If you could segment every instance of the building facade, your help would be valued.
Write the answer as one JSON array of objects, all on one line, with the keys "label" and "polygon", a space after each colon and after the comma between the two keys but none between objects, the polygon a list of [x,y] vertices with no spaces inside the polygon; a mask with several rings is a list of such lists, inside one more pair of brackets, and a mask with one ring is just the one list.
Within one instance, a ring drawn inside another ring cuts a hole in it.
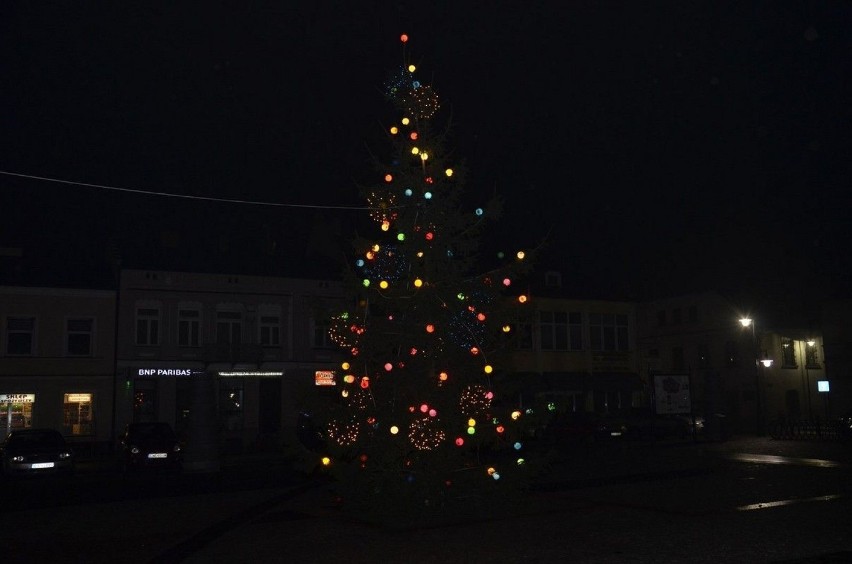
[{"label": "building facade", "polygon": [[0,421],[5,433],[14,428],[49,427],[61,430],[70,441],[79,445],[101,443],[109,440],[112,434],[115,359],[116,295],[115,291],[0,286],[0,320],[3,332],[0,353]]},{"label": "building facade", "polygon": [[557,280],[549,285],[549,291],[534,292],[516,325],[516,334],[509,360],[507,390],[518,397],[519,403],[547,404],[550,410],[611,412],[620,409],[642,405],[646,400],[646,388],[640,378],[636,336],[636,306],[629,302],[573,299],[559,296],[559,285]]},{"label": "building facade", "polygon": [[116,427],[121,428],[130,421],[161,420],[172,424],[180,436],[187,434],[200,389],[193,382],[204,376],[212,378],[218,430],[224,448],[236,451],[291,443],[302,398],[317,393],[317,383],[326,384],[337,367],[336,346],[328,339],[328,319],[345,305],[347,298],[340,282],[233,275],[133,270],[122,270],[118,300],[118,340],[116,364]]},{"label": "building facade", "polygon": [[709,425],[714,416],[722,417],[728,432],[764,432],[769,424],[781,418],[797,420],[817,417],[818,383],[826,380],[822,335],[819,330],[765,325],[759,317],[751,318],[748,313],[717,293],[708,292],[640,303],[638,307],[638,327],[641,368],[645,380],[653,380],[656,375],[668,374],[689,377],[692,407],[696,413],[706,416]]}]

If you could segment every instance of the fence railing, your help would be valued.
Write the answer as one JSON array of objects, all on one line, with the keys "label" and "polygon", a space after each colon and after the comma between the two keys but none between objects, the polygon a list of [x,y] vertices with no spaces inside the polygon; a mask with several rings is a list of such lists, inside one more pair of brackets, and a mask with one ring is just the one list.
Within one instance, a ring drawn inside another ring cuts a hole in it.
[{"label": "fence railing", "polygon": [[841,425],[840,421],[802,420],[784,420],[780,419],[770,423],[768,431],[771,437],[775,439],[800,440],[840,440],[848,437]]}]

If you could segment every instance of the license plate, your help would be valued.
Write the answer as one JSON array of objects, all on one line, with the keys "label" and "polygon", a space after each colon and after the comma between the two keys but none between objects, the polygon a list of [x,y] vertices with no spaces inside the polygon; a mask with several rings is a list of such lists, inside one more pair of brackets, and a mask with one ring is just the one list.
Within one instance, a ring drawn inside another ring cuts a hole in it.
[{"label": "license plate", "polygon": [[161,458],[167,458],[169,454],[165,453],[149,453],[147,457],[150,459]]},{"label": "license plate", "polygon": [[47,462],[45,463],[33,463],[31,467],[34,469],[38,469],[51,468],[55,467],[53,462]]},{"label": "license plate", "polygon": [[614,431],[610,433],[612,435],[610,436],[617,437],[622,435],[622,433],[620,432]]}]

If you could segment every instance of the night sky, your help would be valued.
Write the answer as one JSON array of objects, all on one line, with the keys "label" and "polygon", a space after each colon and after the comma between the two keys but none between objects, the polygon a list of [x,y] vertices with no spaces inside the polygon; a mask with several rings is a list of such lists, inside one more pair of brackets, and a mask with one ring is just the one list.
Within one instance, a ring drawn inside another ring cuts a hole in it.
[{"label": "night sky", "polygon": [[374,180],[370,154],[384,151],[383,126],[396,116],[380,92],[386,74],[402,62],[401,32],[411,35],[408,51],[442,99],[442,119],[452,118],[451,141],[469,168],[468,192],[484,200],[495,192],[506,201],[505,216],[486,244],[488,251],[533,246],[548,236],[540,262],[561,269],[580,294],[636,299],[711,289],[800,302],[850,296],[849,191],[852,168],[852,3],[847,1],[475,2],[26,2],[0,2],[0,171],[137,190],[285,204],[281,206],[230,204],[111,191],[0,174],[0,247],[18,247],[50,259],[57,276],[101,264],[111,248],[120,249],[125,265],[142,266],[170,249],[196,245],[169,266],[203,269],[232,255],[246,261],[245,244],[262,256],[298,257],[309,246],[348,239],[363,215],[357,186]]}]

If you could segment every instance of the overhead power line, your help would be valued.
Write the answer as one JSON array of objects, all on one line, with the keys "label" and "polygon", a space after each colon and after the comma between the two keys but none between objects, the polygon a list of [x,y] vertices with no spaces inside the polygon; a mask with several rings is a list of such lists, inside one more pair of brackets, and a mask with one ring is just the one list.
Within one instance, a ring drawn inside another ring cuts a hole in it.
[{"label": "overhead power line", "polygon": [[277,202],[265,202],[249,200],[230,199],[152,191],[111,186],[30,175],[0,170],[0,174],[33,180],[87,187],[105,190],[156,196],[209,201],[225,203],[280,207],[299,208],[332,209],[369,210],[374,208],[364,206],[337,206],[281,203]]}]

